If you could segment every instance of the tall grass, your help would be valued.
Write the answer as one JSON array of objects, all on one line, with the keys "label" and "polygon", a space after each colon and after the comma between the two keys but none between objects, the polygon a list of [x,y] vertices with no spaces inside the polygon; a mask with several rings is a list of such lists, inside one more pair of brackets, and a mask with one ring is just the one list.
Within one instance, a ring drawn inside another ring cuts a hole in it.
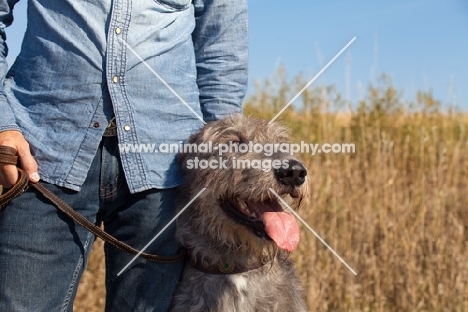
[{"label": "tall grass", "polygon": [[[290,127],[293,141],[315,143],[355,143],[356,153],[300,155],[308,169],[310,195],[307,204],[300,213],[310,226],[336,250],[358,274],[354,275],[325,248],[305,227],[301,226],[302,238],[298,248],[293,254],[297,268],[306,289],[307,301],[310,311],[468,311],[468,252],[467,248],[468,228],[468,117],[460,113],[442,111],[439,102],[433,99],[430,93],[418,92],[413,103],[402,101],[400,92],[394,88],[387,77],[383,77],[375,86],[370,86],[366,96],[357,106],[351,106],[331,87],[321,87],[306,90],[300,98],[280,116],[280,120]],[[288,82],[281,70],[273,79],[257,86],[256,93],[245,102],[245,114],[271,119],[305,83],[301,76]],[[103,311],[102,274],[103,270],[102,253],[97,249],[93,253],[86,275],[82,281],[75,305],[76,311]]]}]

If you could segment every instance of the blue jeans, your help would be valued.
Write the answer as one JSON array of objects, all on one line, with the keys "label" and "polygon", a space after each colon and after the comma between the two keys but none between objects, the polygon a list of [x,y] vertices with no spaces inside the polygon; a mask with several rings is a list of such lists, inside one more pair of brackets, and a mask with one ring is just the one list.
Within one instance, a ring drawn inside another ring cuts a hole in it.
[{"label": "blue jeans", "polygon": [[[74,297],[94,240],[94,235],[75,223],[34,190],[30,189],[12,201],[4,210],[0,211],[0,311],[72,311]],[[77,192],[49,184],[44,185],[92,222],[103,222],[107,232],[139,250],[162,229],[175,214],[176,190],[172,189],[159,190],[155,189],[131,195],[127,187],[120,162],[116,138],[104,138],[81,191]],[[125,271],[118,277],[117,273],[134,257],[106,243],[105,248],[106,270],[106,311],[166,311],[182,270],[183,260],[173,264],[155,263],[139,258]],[[174,240],[175,225],[165,231],[145,252],[161,255],[175,255],[180,247]]]}]

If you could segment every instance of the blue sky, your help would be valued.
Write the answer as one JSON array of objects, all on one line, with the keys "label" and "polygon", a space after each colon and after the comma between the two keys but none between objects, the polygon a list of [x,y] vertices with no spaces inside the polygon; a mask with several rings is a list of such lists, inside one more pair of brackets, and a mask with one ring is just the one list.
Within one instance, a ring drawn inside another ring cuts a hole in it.
[{"label": "blue sky", "polygon": [[[285,68],[290,78],[301,72],[307,77],[312,78],[337,53],[355,36],[355,41],[320,77],[312,86],[320,84],[335,84],[343,97],[348,93],[352,103],[366,92],[368,84],[383,73],[390,75],[398,88],[404,92],[404,99],[413,100],[417,90],[427,91],[432,90],[434,96],[444,103],[456,104],[459,109],[468,110],[468,0],[421,0],[365,1],[361,0],[345,1],[326,1],[294,0],[285,5],[283,1],[273,0],[249,0],[251,34],[250,39],[250,79],[268,77],[281,63]],[[349,79],[345,79],[348,70]],[[347,80],[349,87],[346,93]]]},{"label": "blue sky", "polygon": [[[349,0],[324,1],[306,0],[293,0],[288,2],[276,0],[249,0],[250,36],[250,52],[249,95],[254,92],[253,84],[255,80],[262,81],[273,74],[281,64],[285,67],[288,77],[292,78],[301,72],[309,80],[318,73],[353,37],[357,38],[350,46],[310,87],[334,84],[343,96],[354,102],[364,94],[370,82],[383,73],[390,75],[395,85],[402,91],[404,99],[413,100],[417,90],[427,91],[432,90],[433,95],[445,104],[455,104],[458,109],[468,111],[468,0],[395,0],[391,1]],[[18,52],[25,26],[25,11],[26,1],[22,0],[15,7],[15,20],[12,26],[7,29],[8,43],[10,48],[9,63]]]}]

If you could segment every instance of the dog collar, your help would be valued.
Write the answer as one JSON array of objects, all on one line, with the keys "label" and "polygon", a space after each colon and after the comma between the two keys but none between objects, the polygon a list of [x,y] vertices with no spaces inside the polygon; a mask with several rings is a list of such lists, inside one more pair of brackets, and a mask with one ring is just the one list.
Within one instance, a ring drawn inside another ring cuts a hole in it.
[{"label": "dog collar", "polygon": [[229,259],[221,258],[218,262],[214,264],[210,264],[202,258],[200,254],[194,255],[189,252],[189,256],[191,260],[192,267],[196,269],[205,273],[212,274],[235,274],[244,273],[253,270],[257,269],[273,261],[268,257],[262,257],[253,262],[248,265],[242,265],[233,261]]}]

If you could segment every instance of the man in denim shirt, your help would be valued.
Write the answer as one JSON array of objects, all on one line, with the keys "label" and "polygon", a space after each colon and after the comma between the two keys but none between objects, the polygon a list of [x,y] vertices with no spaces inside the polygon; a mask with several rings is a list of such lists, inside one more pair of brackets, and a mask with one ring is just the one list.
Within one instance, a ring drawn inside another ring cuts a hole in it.
[{"label": "man in denim shirt", "polygon": [[[43,181],[44,185],[92,222],[103,222],[107,232],[140,250],[174,215],[175,188],[182,180],[175,162],[175,154],[157,153],[157,147],[164,144],[181,142],[207,122],[241,111],[241,103],[246,91],[247,69],[247,0],[91,0],[87,1],[71,0],[54,1],[32,0],[28,1],[28,24],[20,55],[7,73],[5,27],[11,25],[14,0],[1,0],[0,5],[0,75],[1,79],[0,106],[0,145],[12,146],[19,152],[20,164],[27,172],[31,182]],[[50,203],[30,188],[0,212],[0,311],[71,311],[77,286],[95,237],[62,214]],[[182,261],[172,264],[153,263],[139,258],[121,274],[116,274],[134,257],[106,244],[107,287],[106,310],[111,311],[165,311],[182,269]],[[180,250],[173,237],[175,227],[170,227],[145,252],[161,255],[174,255]],[[18,173],[13,165],[0,164],[0,184],[8,187],[15,183]],[[117,128],[116,136],[102,136],[113,115]],[[139,144],[150,148],[143,150],[133,149]]]}]

